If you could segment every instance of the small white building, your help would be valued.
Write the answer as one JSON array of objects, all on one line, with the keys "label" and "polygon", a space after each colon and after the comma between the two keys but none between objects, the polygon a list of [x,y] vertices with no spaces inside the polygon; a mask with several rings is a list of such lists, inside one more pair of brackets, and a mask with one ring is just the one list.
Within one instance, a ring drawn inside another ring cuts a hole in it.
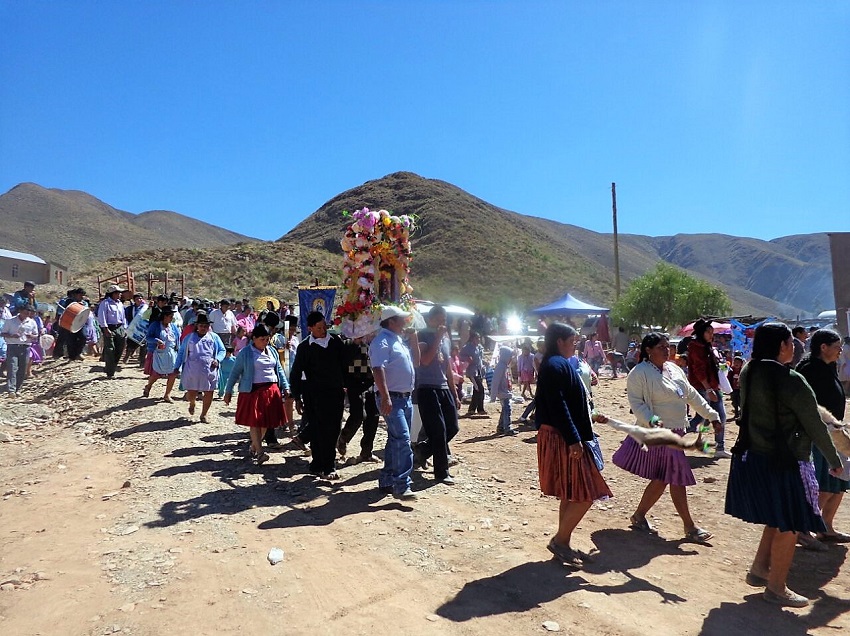
[{"label": "small white building", "polygon": [[48,284],[65,285],[68,281],[68,270],[66,266],[48,262],[35,255],[0,248],[0,279],[19,282],[30,280],[37,284]]}]

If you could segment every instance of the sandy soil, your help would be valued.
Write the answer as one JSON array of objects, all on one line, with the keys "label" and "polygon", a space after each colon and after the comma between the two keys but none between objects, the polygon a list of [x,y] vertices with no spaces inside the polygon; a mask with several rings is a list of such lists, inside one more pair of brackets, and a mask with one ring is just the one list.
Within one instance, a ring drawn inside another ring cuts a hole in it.
[{"label": "sandy soil", "polygon": [[[378,494],[375,464],[343,465],[339,483],[319,482],[305,475],[307,460],[294,449],[276,453],[261,469],[245,462],[246,434],[233,423],[233,409],[216,400],[209,425],[188,416],[185,403],[163,404],[161,384],[150,399],[140,398],[143,381],[140,369],[125,367],[114,381],[106,381],[98,363],[49,362],[27,386],[22,400],[3,401],[0,424],[0,634],[196,634],[532,634],[545,632],[544,622],[556,621],[561,632],[579,634],[834,634],[850,627],[850,577],[845,562],[848,547],[833,544],[825,554],[798,550],[790,578],[790,587],[816,600],[810,608],[786,611],[766,604],[743,579],[761,530],[722,514],[728,462],[695,454],[690,458],[699,483],[690,490],[691,509],[698,523],[716,534],[710,546],[687,544],[669,498],[665,496],[650,515],[661,536],[648,536],[628,529],[628,520],[646,484],[608,463],[604,472],[616,498],[595,504],[575,534],[577,548],[600,550],[595,562],[576,574],[551,560],[545,546],[556,525],[557,501],[540,495],[536,477],[536,452],[531,429],[513,438],[495,437],[497,406],[489,404],[490,418],[461,420],[461,431],[451,448],[463,462],[453,469],[458,485],[435,484],[429,472],[415,473],[419,500],[408,504]],[[628,421],[625,380],[603,380],[596,392],[597,408]],[[621,435],[599,425],[606,458],[618,447]],[[272,566],[266,556],[274,546],[285,550],[284,561]],[[839,512],[839,528],[850,529],[850,508]]]}]

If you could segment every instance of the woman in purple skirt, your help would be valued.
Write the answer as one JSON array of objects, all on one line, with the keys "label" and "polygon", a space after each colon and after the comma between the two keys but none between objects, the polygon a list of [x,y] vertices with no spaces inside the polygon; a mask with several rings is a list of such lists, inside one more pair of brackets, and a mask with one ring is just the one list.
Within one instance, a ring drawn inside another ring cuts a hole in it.
[{"label": "woman in purple skirt", "polygon": [[[628,375],[627,384],[628,399],[637,424],[645,427],[662,426],[683,435],[688,426],[687,405],[691,406],[702,416],[713,423],[718,421],[718,415],[689,383],[683,371],[675,364],[668,362],[669,346],[667,338],[653,331],[643,338],[640,349],[640,361]],[[631,473],[650,480],[635,512],[631,518],[631,528],[657,535],[656,530],[646,518],[647,513],[663,494],[669,484],[673,505],[684,523],[685,539],[704,544],[714,536],[694,523],[689,511],[686,488],[697,483],[683,450],[668,447],[654,446],[645,451],[632,437],[627,437],[612,457],[613,464]]]}]

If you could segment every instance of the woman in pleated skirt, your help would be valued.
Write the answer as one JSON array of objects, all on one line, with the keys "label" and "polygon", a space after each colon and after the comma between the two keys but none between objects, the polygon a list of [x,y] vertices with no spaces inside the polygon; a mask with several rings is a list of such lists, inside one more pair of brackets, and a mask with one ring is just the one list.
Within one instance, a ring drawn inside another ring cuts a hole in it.
[{"label": "woman in pleated skirt", "polygon": [[539,428],[537,439],[538,465],[541,492],[560,499],[558,531],[546,547],[563,564],[578,570],[590,556],[571,547],[572,533],[595,500],[606,499],[613,496],[601,474],[601,454],[592,428],[589,404],[582,380],[567,361],[574,353],[577,334],[571,326],[553,322],[547,329],[545,336],[545,353],[538,372],[535,421]]}]

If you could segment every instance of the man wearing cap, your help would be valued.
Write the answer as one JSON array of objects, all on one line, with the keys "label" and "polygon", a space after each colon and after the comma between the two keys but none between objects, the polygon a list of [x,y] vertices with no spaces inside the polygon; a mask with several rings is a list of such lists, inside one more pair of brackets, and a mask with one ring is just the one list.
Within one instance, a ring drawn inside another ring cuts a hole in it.
[{"label": "man wearing cap", "polygon": [[7,395],[14,396],[18,395],[25,380],[30,346],[38,340],[38,326],[33,317],[37,311],[34,305],[25,305],[18,309],[17,315],[5,321],[1,334],[7,343],[7,358],[6,362],[7,376]]},{"label": "man wearing cap", "polygon": [[121,294],[124,290],[119,285],[113,284],[108,287],[104,297],[99,305],[97,318],[103,334],[104,344],[103,359],[104,357],[106,375],[109,380],[113,378],[126,344],[126,332],[127,324],[123,305],[119,299]]},{"label": "man wearing cap", "polygon": [[225,299],[221,299],[219,303],[219,308],[215,309],[210,312],[208,317],[212,325],[212,329],[221,339],[225,347],[231,346],[233,337],[237,329],[237,321],[234,313],[230,310],[231,304],[229,300]]},{"label": "man wearing cap", "polygon": [[410,488],[410,477],[413,467],[413,453],[410,443],[410,427],[412,420],[412,393],[414,386],[414,367],[419,365],[419,347],[416,334],[411,330],[409,336],[409,345],[405,345],[402,338],[406,321],[410,314],[394,306],[385,306],[381,313],[381,329],[370,344],[369,355],[378,394],[378,407],[386,422],[388,435],[384,458],[384,465],[379,474],[379,490],[400,499],[415,499],[416,495]]},{"label": "man wearing cap", "polygon": [[78,332],[73,333],[59,325],[59,320],[68,306],[73,303],[78,303],[88,306],[88,303],[84,299],[85,291],[81,288],[69,289],[66,297],[57,303],[56,322],[56,333],[57,337],[53,352],[53,358],[58,359],[66,355],[69,360],[78,361],[82,361],[82,353],[85,347],[86,341],[85,333],[81,328]]},{"label": "man wearing cap", "polygon": [[[147,350],[145,334],[149,324],[146,320],[146,326],[144,330],[139,329],[137,338],[138,340],[133,339],[135,327],[128,336],[126,343],[126,349],[123,358],[124,364],[137,348],[139,351],[139,366],[143,368]],[[135,292],[132,297],[132,303],[125,308],[125,319],[128,325],[132,325],[134,320],[141,314],[143,316],[139,320],[143,320],[144,314],[148,309],[148,305],[145,301],[144,296],[139,292]]]},{"label": "man wearing cap", "polygon": [[35,284],[33,281],[25,281],[23,289],[17,291],[13,294],[11,303],[10,304],[10,312],[14,315],[22,308],[29,305],[36,307],[36,302],[34,294]]},{"label": "man wearing cap", "polygon": [[290,377],[291,390],[298,413],[305,415],[306,423],[294,440],[296,444],[309,442],[312,456],[309,469],[311,473],[327,479],[338,479],[335,468],[336,444],[340,434],[345,398],[344,388],[347,363],[343,342],[338,336],[328,333],[323,313],[315,311],[307,315],[307,325],[311,335],[300,343]]}]

